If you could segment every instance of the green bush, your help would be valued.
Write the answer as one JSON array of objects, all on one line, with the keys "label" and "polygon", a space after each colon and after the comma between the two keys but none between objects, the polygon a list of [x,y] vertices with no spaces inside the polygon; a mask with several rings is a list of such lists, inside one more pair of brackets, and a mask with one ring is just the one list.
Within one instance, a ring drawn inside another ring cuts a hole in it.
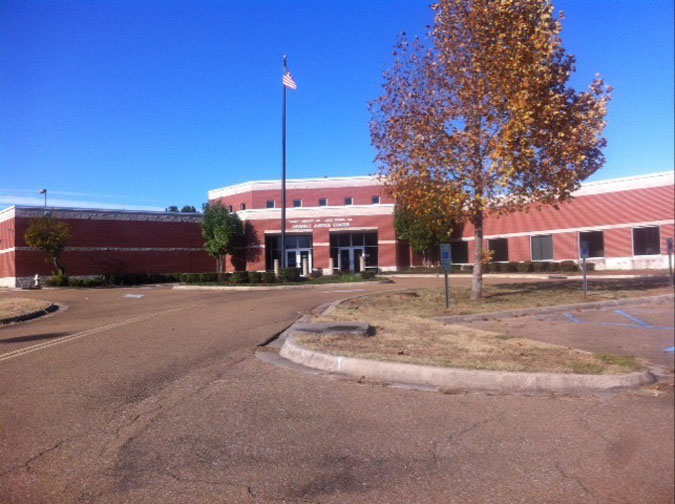
[{"label": "green bush", "polygon": [[74,287],[79,287],[88,288],[100,286],[104,284],[104,278],[99,276],[91,278],[83,278],[79,279],[73,278],[69,278],[69,286]]},{"label": "green bush", "polygon": [[489,273],[495,273],[498,271],[499,267],[500,266],[496,263],[495,263],[492,262],[485,265],[485,271]]},{"label": "green bush", "polygon": [[262,274],[261,272],[253,271],[249,271],[248,274],[248,281],[251,283],[260,283],[262,280]]},{"label": "green bush", "polygon": [[518,267],[519,263],[517,262],[509,262],[505,264],[506,268],[506,271],[509,272],[518,272]]},{"label": "green bush", "polygon": [[69,285],[69,280],[67,276],[60,270],[58,273],[51,276],[47,283],[49,286],[56,287],[63,287]]},{"label": "green bush", "polygon": [[464,272],[472,272],[473,270],[473,265],[468,265],[468,264],[466,265],[462,265],[461,267],[461,271]]},{"label": "green bush", "polygon": [[323,275],[322,271],[320,270],[315,270],[313,271],[307,275],[307,278],[310,280],[315,280],[322,277]]},{"label": "green bush", "polygon": [[232,273],[229,279],[230,282],[236,284],[248,283],[249,279],[248,272],[244,271],[238,271]]},{"label": "green bush", "polygon": [[282,268],[279,272],[279,277],[280,281],[285,282],[298,282],[300,279],[300,273],[301,273],[300,269],[294,268]]},{"label": "green bush", "polygon": [[451,273],[458,273],[462,271],[462,266],[457,264],[453,264],[451,267]]},{"label": "green bush", "polygon": [[575,272],[579,270],[579,269],[578,265],[573,261],[570,260],[566,261],[562,261],[559,265],[561,271],[566,272]]},{"label": "green bush", "polygon": [[535,272],[545,272],[550,271],[550,264],[547,262],[533,262],[532,264],[534,273]]},{"label": "green bush", "polygon": [[373,279],[376,275],[376,271],[366,270],[360,272],[362,279],[366,280]]},{"label": "green bush", "polygon": [[533,271],[533,263],[530,261],[525,261],[517,264],[517,271],[523,273],[527,273]]},{"label": "green bush", "polygon": [[587,272],[588,271],[594,271],[596,266],[595,263],[589,262],[587,260],[586,265]]},{"label": "green bush", "polygon": [[274,272],[266,272],[268,271],[261,273],[261,279],[262,283],[274,283],[277,281],[276,276]]},{"label": "green bush", "polygon": [[501,273],[508,273],[509,271],[509,263],[498,263],[498,271]]}]

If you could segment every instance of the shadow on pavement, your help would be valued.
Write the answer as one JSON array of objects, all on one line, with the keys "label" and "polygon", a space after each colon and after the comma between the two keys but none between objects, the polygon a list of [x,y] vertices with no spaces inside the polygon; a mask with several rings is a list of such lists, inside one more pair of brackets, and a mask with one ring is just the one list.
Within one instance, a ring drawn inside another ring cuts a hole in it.
[{"label": "shadow on pavement", "polygon": [[72,333],[66,332],[56,332],[52,333],[47,333],[31,335],[17,337],[4,339],[0,339],[0,344],[9,343],[16,343],[34,341],[48,339],[52,339],[62,337],[68,335]]}]

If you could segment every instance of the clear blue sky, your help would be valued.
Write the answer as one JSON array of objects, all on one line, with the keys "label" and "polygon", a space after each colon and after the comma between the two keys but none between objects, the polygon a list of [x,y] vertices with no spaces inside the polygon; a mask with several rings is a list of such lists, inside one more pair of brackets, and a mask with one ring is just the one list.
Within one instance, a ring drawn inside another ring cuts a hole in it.
[{"label": "clear blue sky", "polygon": [[[285,52],[299,89],[288,96],[288,172],[290,178],[373,174],[375,152],[369,142],[367,101],[381,94],[381,74],[388,64],[398,32],[423,33],[433,17],[426,1],[375,0],[253,1],[100,0],[80,1],[0,0],[0,205],[41,203],[40,188],[47,187],[50,204],[135,208],[190,204],[198,206],[206,200],[206,190],[250,180],[279,178],[281,153],[281,61]],[[572,85],[584,90],[597,71],[615,90],[608,117],[606,164],[593,180],[673,169],[673,0],[558,0],[554,5],[565,12],[563,44],[579,61]]]}]

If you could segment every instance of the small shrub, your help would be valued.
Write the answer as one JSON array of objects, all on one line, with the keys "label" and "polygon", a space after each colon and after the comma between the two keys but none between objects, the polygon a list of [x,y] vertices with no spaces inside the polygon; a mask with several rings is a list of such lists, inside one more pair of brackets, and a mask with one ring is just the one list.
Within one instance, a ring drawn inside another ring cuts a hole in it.
[{"label": "small shrub", "polygon": [[550,271],[550,266],[548,262],[533,262],[532,264],[534,273],[535,272],[545,272]]},{"label": "small shrub", "polygon": [[501,273],[508,273],[509,271],[509,263],[498,263],[498,271]]},{"label": "small shrub", "polygon": [[260,283],[262,280],[262,274],[261,272],[253,271],[249,271],[248,274],[248,281],[251,283]]},{"label": "small shrub", "polygon": [[496,263],[495,263],[492,262],[485,265],[485,271],[489,273],[496,273],[498,270],[499,265]]},{"label": "small shrub", "polygon": [[266,272],[268,271],[261,273],[261,281],[264,283],[275,283],[277,279],[276,280],[276,276],[274,272]]},{"label": "small shrub", "polygon": [[595,263],[588,262],[587,261],[586,266],[587,271],[594,271],[596,266]]},{"label": "small shrub", "polygon": [[577,265],[574,261],[568,260],[570,261],[563,261],[559,264],[560,268],[561,271],[566,272],[575,272],[579,270],[579,269]]},{"label": "small shrub", "polygon": [[194,273],[184,273],[179,275],[179,278],[180,282],[189,284],[196,283],[199,281],[199,275]]},{"label": "small shrub", "polygon": [[63,287],[69,285],[69,280],[67,276],[62,272],[60,271],[56,274],[52,275],[48,281],[48,285],[54,287]]},{"label": "small shrub", "polygon": [[360,272],[362,279],[366,280],[373,279],[376,275],[376,271],[364,270]]},{"label": "small shrub", "polygon": [[248,272],[244,271],[238,271],[232,273],[229,280],[232,283],[237,284],[248,283],[249,279]]},{"label": "small shrub", "polygon": [[294,268],[282,268],[279,272],[279,279],[283,282],[298,282],[300,279],[300,269]]},{"label": "small shrub", "polygon": [[533,263],[530,261],[526,261],[518,263],[517,267],[517,271],[518,271],[522,273],[527,273],[533,271]]},{"label": "small shrub", "polygon": [[518,262],[510,262],[506,263],[506,271],[511,272],[518,272],[518,268],[519,264]]},{"label": "small shrub", "polygon": [[472,272],[473,270],[473,265],[462,265],[461,267],[461,271],[464,272]]},{"label": "small shrub", "polygon": [[458,273],[462,271],[462,266],[457,264],[453,264],[451,267],[451,273]]},{"label": "small shrub", "polygon": [[315,280],[322,277],[323,275],[322,271],[318,270],[315,270],[313,271],[307,275],[307,278],[310,280]]}]

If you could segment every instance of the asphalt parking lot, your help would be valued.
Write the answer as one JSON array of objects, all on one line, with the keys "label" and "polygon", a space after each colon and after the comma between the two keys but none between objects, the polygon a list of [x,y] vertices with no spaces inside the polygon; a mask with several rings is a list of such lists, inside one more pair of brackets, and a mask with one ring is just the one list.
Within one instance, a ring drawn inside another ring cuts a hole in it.
[{"label": "asphalt parking lot", "polygon": [[[68,309],[47,318],[0,329],[0,501],[16,503],[102,502],[243,503],[341,503],[588,502],[665,503],[673,501],[673,387],[663,385],[604,395],[521,396],[436,393],[389,387],[361,380],[305,375],[264,363],[254,357],[256,346],[320,303],[376,290],[439,284],[443,279],[399,279],[395,285],[335,286],[312,290],[227,292],[175,291],[165,288],[50,290],[29,294],[65,304]],[[662,351],[673,333],[650,328],[611,311],[572,313],[579,323],[565,317],[501,320],[497,325],[504,331],[516,331],[545,340],[559,338],[591,350],[626,349],[667,367],[670,357]],[[672,307],[647,305],[625,309],[628,314],[655,328],[672,326]],[[26,293],[5,291],[0,296],[22,295]]]},{"label": "asphalt parking lot", "polygon": [[638,357],[672,372],[675,362],[675,354],[670,350],[673,346],[674,316],[672,301],[660,301],[622,307],[615,307],[584,311],[576,311],[546,315],[476,323],[477,327],[493,330],[512,335],[516,334],[543,341],[571,346],[594,352],[607,352]]}]

